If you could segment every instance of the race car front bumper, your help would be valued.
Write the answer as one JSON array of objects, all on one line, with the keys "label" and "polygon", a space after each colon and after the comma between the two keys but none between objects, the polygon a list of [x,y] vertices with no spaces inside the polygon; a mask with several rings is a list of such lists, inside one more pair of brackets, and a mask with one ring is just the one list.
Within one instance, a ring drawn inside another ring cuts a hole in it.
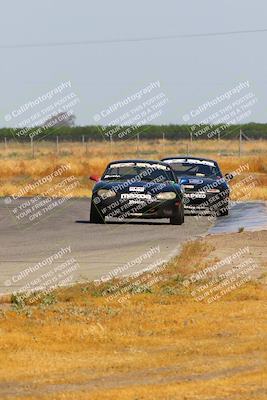
[{"label": "race car front bumper", "polygon": [[180,199],[176,198],[172,200],[157,200],[154,198],[149,200],[147,199],[123,199],[119,196],[116,196],[116,198],[108,199],[103,200],[96,205],[104,217],[111,218],[118,218],[122,219],[133,218],[169,218],[176,214],[177,207],[181,206],[182,201]]},{"label": "race car front bumper", "polygon": [[184,206],[186,213],[195,214],[200,213],[206,215],[214,212],[215,213],[224,207],[228,206],[229,196],[229,192],[210,193],[194,192],[184,192]]}]

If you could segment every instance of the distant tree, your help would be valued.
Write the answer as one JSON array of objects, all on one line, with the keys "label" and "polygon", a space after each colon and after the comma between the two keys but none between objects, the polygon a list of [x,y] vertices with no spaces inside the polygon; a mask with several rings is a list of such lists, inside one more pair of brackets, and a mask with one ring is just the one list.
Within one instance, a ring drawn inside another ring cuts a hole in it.
[{"label": "distant tree", "polygon": [[43,125],[43,126],[60,127],[73,127],[75,124],[75,119],[76,119],[75,115],[67,113],[68,112],[61,112],[46,120],[45,122]]}]

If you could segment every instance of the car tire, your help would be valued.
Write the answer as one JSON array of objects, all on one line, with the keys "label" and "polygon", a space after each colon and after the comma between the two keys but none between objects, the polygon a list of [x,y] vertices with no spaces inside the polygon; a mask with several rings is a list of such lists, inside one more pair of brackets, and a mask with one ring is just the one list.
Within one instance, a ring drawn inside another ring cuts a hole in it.
[{"label": "car tire", "polygon": [[176,208],[173,215],[170,219],[170,224],[173,225],[182,225],[184,222],[184,207],[182,203],[177,210]]},{"label": "car tire", "polygon": [[92,199],[91,203],[90,216],[90,223],[101,224],[102,224],[106,221],[104,221],[104,217],[100,210],[97,208]]},{"label": "car tire", "polygon": [[229,215],[229,204],[228,199],[223,206],[222,209],[218,210],[217,215],[219,217],[221,217]]},{"label": "car tire", "polygon": [[222,211],[219,211],[218,213],[218,217],[226,216],[229,215],[229,209],[228,208]]}]

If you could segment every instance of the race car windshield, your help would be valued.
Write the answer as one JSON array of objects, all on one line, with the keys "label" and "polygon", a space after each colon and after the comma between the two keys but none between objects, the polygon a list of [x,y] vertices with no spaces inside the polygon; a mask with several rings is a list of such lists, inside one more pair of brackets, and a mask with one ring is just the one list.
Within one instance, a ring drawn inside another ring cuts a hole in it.
[{"label": "race car windshield", "polygon": [[131,165],[127,164],[114,164],[109,167],[105,172],[102,178],[104,180],[128,180],[133,178],[137,181],[148,181],[165,182],[169,181],[173,182],[176,180],[172,170],[165,166],[154,164],[150,165],[146,164],[145,165],[139,164],[135,164]]},{"label": "race car windshield", "polygon": [[183,163],[171,163],[172,167],[175,172],[176,176],[191,176],[214,177],[221,176],[219,169],[216,165],[212,166],[213,165],[207,165],[199,163],[195,164],[191,163],[185,163],[187,162]]}]

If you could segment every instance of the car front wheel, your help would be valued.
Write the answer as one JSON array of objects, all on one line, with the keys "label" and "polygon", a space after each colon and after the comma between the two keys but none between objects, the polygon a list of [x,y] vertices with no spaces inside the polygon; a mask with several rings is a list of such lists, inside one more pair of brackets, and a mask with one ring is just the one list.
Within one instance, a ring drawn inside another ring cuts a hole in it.
[{"label": "car front wheel", "polygon": [[217,215],[218,217],[227,216],[229,213],[229,203],[228,198],[223,204],[221,208],[217,211]]},{"label": "car front wheel", "polygon": [[104,217],[100,210],[97,208],[92,199],[91,203],[90,218],[90,223],[101,224],[102,224],[106,221],[104,221]]},{"label": "car front wheel", "polygon": [[184,222],[184,208],[183,204],[179,204],[181,205],[177,208],[175,208],[175,210],[171,218],[170,219],[170,223],[173,225],[182,225]]}]

